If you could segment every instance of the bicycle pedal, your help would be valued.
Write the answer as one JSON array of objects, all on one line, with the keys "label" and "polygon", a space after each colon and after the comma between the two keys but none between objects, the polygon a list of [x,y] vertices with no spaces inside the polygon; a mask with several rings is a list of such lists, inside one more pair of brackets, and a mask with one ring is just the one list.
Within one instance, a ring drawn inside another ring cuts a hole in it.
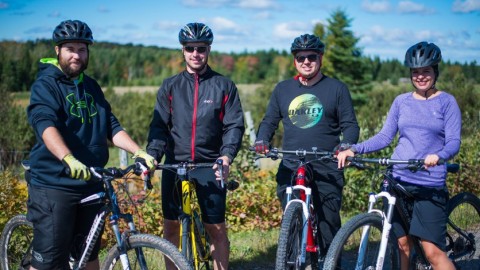
[{"label": "bicycle pedal", "polygon": [[232,191],[236,190],[239,186],[239,183],[236,181],[232,180],[228,182],[226,186],[227,188],[227,190]]}]

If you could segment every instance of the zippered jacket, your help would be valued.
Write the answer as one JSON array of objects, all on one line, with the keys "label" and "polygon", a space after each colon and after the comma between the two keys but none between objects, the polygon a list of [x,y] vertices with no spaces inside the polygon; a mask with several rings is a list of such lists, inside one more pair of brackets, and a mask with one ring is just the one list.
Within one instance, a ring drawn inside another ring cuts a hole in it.
[{"label": "zippered jacket", "polygon": [[186,70],[172,77],[165,79],[157,94],[157,98],[149,133],[147,151],[159,161],[165,152],[168,160],[202,162],[212,162],[220,156],[228,156],[232,162],[240,148],[245,127],[243,113],[237,89],[234,83],[229,79],[214,71],[209,66],[206,72],[201,75],[190,73]]},{"label": "zippered jacket", "polygon": [[61,160],[55,157],[47,148],[42,138],[43,132],[49,127],[57,128],[74,157],[89,167],[94,166],[102,167],[106,165],[109,157],[108,142],[115,134],[123,129],[115,116],[111,113],[111,108],[97,82],[85,74],[81,74],[76,82],[67,78],[57,65],[57,59],[46,58],[41,60],[37,80],[32,84],[30,103],[27,109],[28,120],[34,131],[37,141],[30,153],[31,173],[31,184],[36,186],[80,192],[94,192],[102,188],[102,183],[91,181],[84,181],[70,178],[65,172],[65,168]]}]

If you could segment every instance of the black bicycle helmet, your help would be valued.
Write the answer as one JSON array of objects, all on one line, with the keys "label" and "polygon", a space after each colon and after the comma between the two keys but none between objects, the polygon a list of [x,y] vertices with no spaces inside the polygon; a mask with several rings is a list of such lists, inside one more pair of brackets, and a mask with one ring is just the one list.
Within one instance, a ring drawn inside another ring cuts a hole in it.
[{"label": "black bicycle helmet", "polygon": [[57,46],[67,42],[81,42],[89,44],[93,44],[93,37],[92,32],[88,25],[82,21],[76,20],[67,20],[62,22],[57,26],[53,32],[53,40]]},{"label": "black bicycle helmet", "polygon": [[322,43],[318,37],[314,35],[306,34],[296,37],[291,46],[291,50],[292,54],[295,54],[300,51],[315,51],[320,53],[324,53],[325,47],[324,43]]},{"label": "black bicycle helmet", "polygon": [[187,43],[198,42],[203,42],[208,44],[211,45],[214,37],[212,32],[210,28],[204,24],[202,23],[188,23],[180,30],[179,35],[179,42],[183,45]]},{"label": "black bicycle helmet", "polygon": [[423,42],[419,42],[408,49],[405,55],[405,59],[404,64],[406,67],[413,68],[418,68],[430,66],[435,66],[439,64],[442,58],[440,48],[433,43]]}]

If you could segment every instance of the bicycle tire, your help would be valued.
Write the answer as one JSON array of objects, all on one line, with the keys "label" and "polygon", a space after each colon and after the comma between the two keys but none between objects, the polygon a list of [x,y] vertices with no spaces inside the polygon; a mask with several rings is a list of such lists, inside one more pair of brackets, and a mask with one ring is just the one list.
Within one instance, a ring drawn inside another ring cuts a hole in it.
[{"label": "bicycle tire", "polygon": [[457,269],[479,269],[480,261],[480,199],[472,193],[464,192],[456,195],[449,200],[448,205],[448,216],[450,221],[468,236],[470,240],[458,233],[456,229],[449,222],[447,225],[447,254],[454,263]]},{"label": "bicycle tire", "polygon": [[[375,269],[376,262],[378,255],[380,242],[383,226],[383,221],[380,215],[375,213],[363,213],[354,217],[342,226],[335,236],[325,258],[323,270],[344,269]],[[383,269],[400,269],[400,256],[398,248],[397,239],[391,230],[385,256]],[[368,244],[364,260],[364,264],[358,268],[356,266],[358,260],[359,246],[363,227],[370,224],[370,230],[368,238]]]},{"label": "bicycle tire", "polygon": [[[173,262],[177,269],[184,270],[189,270],[193,268],[182,254],[177,250],[179,249],[166,240],[155,235],[143,234],[135,234],[128,237],[126,246],[127,246],[128,259],[132,270],[137,269],[141,269],[138,263],[138,258],[136,253],[136,249],[141,248],[145,257],[147,263],[148,269],[156,269],[160,270],[165,269],[165,262],[166,258]],[[123,269],[120,257],[119,247],[115,244],[110,250],[103,262],[101,269],[104,270],[112,270]]]},{"label": "bicycle tire", "polygon": [[287,207],[283,216],[280,231],[277,249],[275,269],[277,270],[296,269],[304,269],[306,265],[300,262],[302,234],[304,229],[306,229],[306,225],[303,221],[303,211],[302,204],[298,202],[293,202]]},{"label": "bicycle tire", "polygon": [[0,250],[1,266],[3,270],[20,269],[29,269],[31,257],[31,245],[33,238],[33,224],[27,220],[24,214],[12,217],[5,225],[0,238]]}]

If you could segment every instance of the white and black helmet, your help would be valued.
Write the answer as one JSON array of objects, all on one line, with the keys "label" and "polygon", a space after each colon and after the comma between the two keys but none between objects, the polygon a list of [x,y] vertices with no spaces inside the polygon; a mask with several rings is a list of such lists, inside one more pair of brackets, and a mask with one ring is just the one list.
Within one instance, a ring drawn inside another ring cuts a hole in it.
[{"label": "white and black helmet", "polygon": [[183,45],[187,43],[200,42],[206,43],[210,45],[212,44],[214,36],[210,28],[204,24],[202,23],[198,23],[194,22],[196,23],[189,23],[184,26],[180,31],[179,34],[179,42]]}]

